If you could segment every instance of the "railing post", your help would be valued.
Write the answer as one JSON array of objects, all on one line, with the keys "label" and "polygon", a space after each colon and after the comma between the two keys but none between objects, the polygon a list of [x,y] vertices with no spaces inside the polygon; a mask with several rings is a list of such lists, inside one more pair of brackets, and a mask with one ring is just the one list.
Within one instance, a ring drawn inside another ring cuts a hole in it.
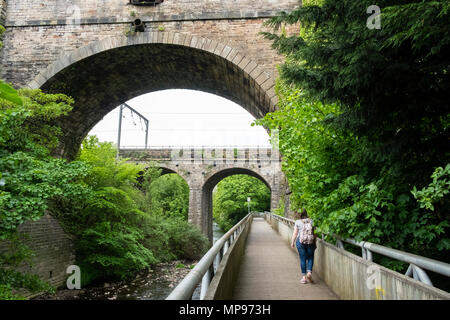
[{"label": "railing post", "polygon": [[372,262],[373,260],[372,252],[368,249],[366,249],[366,252],[367,260]]},{"label": "railing post", "polygon": [[200,300],[203,300],[205,296],[207,291],[212,277],[211,274],[211,268],[208,268],[202,279],[200,295]]},{"label": "railing post", "polygon": [[214,274],[215,274],[218,268],[218,266],[219,266],[223,256],[222,249],[223,251],[223,247],[217,254],[215,258],[215,262],[216,266],[214,269]]},{"label": "railing post", "polygon": [[224,245],[224,247],[223,251],[224,249],[223,253],[225,254],[227,251],[229,247],[229,240],[227,240]]},{"label": "railing post", "polygon": [[412,271],[413,273],[412,269],[412,265],[410,264],[405,274],[405,276],[411,277],[412,275]]},{"label": "railing post", "polygon": [[416,280],[420,281],[419,276],[417,273],[416,268],[415,270],[414,265],[411,265],[412,269],[413,278]]},{"label": "railing post", "polygon": [[417,276],[418,280],[426,284],[433,286],[432,282],[431,281],[425,271],[419,267],[415,265],[412,265],[413,273]]}]

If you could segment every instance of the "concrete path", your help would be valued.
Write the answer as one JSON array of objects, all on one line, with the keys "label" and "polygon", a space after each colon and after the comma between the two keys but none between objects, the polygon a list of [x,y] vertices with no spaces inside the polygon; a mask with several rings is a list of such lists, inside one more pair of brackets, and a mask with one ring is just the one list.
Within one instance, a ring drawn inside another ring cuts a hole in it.
[{"label": "concrete path", "polygon": [[271,227],[263,218],[253,218],[253,222],[247,239],[247,243],[242,262],[237,282],[233,294],[233,299],[238,300],[322,300],[339,299],[314,272],[313,266],[313,276],[314,284],[300,284],[301,273],[298,254],[296,249],[290,248],[287,242],[275,231]]}]

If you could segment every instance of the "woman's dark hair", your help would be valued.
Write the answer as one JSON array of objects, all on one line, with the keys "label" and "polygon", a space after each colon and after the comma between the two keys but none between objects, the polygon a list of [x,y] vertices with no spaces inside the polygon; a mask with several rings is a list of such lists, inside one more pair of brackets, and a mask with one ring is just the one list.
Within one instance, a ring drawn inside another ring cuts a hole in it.
[{"label": "woman's dark hair", "polygon": [[300,215],[300,219],[304,219],[309,217],[308,216],[307,212],[305,208],[304,207],[301,211]]}]

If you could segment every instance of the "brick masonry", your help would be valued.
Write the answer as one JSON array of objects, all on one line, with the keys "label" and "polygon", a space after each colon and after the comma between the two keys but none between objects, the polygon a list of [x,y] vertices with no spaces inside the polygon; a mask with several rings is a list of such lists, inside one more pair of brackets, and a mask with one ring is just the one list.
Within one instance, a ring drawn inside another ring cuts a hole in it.
[{"label": "brick masonry", "polygon": [[[260,31],[271,30],[263,25],[267,18],[292,9],[301,3],[296,0],[276,0],[206,1],[168,0],[157,6],[146,7],[129,5],[127,0],[83,0],[61,1],[15,0],[8,1],[5,38],[0,76],[17,87],[41,88],[50,92],[61,92],[71,95],[76,101],[74,112],[59,121],[64,133],[60,149],[60,156],[70,158],[74,156],[83,138],[102,117],[121,103],[143,93],[171,88],[179,88],[199,90],[217,94],[236,102],[257,118],[276,108],[277,100],[274,87],[277,71],[275,67],[284,60],[271,48],[271,42],[261,36]],[[125,34],[131,22],[138,17],[147,23],[145,32],[134,36]],[[295,32],[297,28],[290,28],[287,32]]]},{"label": "brick masonry", "polygon": [[[30,263],[23,263],[17,270],[23,272],[38,275],[42,280],[50,282],[53,286],[58,287],[64,285],[67,277],[66,271],[68,266],[75,264],[74,248],[72,240],[69,235],[65,233],[58,221],[50,215],[46,214],[37,221],[23,223],[19,228],[19,233],[26,235],[23,241],[35,254]],[[0,242],[0,252],[5,252],[9,247],[6,242]],[[33,295],[25,291],[19,292],[28,298]]]}]

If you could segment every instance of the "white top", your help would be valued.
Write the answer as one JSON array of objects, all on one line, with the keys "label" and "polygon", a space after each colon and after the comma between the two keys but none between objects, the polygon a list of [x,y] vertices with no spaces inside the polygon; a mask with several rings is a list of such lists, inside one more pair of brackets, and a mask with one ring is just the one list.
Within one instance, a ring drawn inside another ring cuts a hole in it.
[{"label": "white top", "polygon": [[304,218],[306,219],[300,219],[295,221],[295,226],[298,230],[298,233],[297,238],[300,239],[300,237],[303,227],[304,224],[302,220],[306,220],[307,219],[311,220],[311,225],[314,226],[313,220],[309,218]]}]

